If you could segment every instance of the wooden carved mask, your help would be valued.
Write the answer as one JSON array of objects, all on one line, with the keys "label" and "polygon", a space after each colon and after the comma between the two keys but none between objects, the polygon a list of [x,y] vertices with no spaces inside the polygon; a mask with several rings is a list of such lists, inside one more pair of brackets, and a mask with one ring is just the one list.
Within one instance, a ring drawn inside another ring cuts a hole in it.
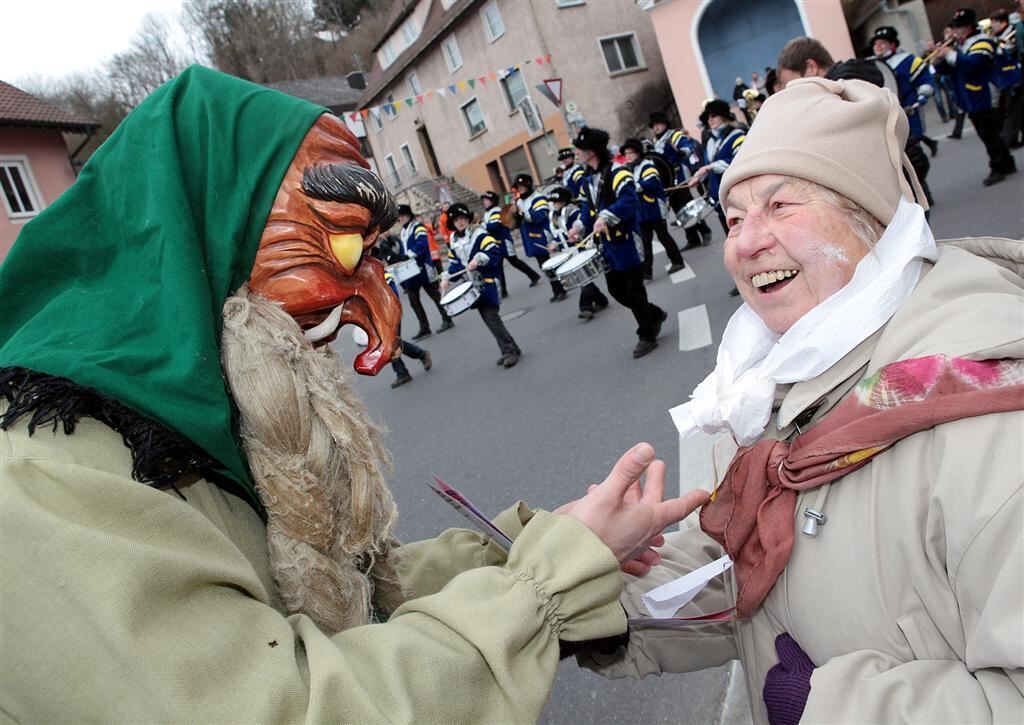
[{"label": "wooden carved mask", "polygon": [[278,191],[264,231],[249,282],[250,290],[280,305],[300,324],[308,340],[317,346],[333,341],[342,325],[355,324],[368,334],[367,349],[355,358],[354,369],[361,374],[374,375],[401,353],[398,332],[402,311],[401,303],[385,281],[383,264],[368,254],[380,232],[391,227],[395,220],[395,207],[392,197],[361,156],[355,139],[340,119],[325,113],[313,124],[291,162]]}]

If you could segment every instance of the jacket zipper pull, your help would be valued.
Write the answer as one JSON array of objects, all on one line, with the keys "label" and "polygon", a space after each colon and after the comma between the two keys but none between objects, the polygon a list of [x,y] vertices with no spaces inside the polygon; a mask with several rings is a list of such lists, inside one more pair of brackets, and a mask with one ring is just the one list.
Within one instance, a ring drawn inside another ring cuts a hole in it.
[{"label": "jacket zipper pull", "polygon": [[801,531],[804,535],[812,538],[817,537],[819,526],[825,525],[827,521],[827,516],[822,512],[812,508],[808,507],[804,510],[805,521]]}]

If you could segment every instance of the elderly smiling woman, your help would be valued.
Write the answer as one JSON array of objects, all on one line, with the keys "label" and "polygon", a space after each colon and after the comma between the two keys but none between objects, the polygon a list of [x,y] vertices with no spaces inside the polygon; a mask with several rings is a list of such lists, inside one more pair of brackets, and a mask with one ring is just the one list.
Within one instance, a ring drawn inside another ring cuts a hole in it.
[{"label": "elderly smiling woman", "polygon": [[699,625],[634,623],[628,642],[581,655],[581,663],[611,677],[690,671],[741,659],[756,722],[1024,722],[1024,560],[1022,486],[1024,479],[1024,243],[981,237],[936,245],[917,200],[923,198],[904,154],[907,120],[893,95],[863,81],[800,80],[767,101],[722,184],[721,197],[729,225],[724,262],[746,302],[729,322],[712,373],[672,415],[682,434],[715,433],[716,491],[696,527],[668,535],[661,563],[645,576],[628,580],[623,603],[631,617],[648,617],[641,595],[727,553],[734,565],[674,616],[705,618]]}]

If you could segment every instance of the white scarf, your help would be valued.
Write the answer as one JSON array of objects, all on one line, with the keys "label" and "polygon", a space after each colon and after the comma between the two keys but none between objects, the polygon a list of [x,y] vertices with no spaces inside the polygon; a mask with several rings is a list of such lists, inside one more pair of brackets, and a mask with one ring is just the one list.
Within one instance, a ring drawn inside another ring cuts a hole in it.
[{"label": "white scarf", "polygon": [[936,244],[921,207],[902,197],[895,215],[879,241],[859,263],[849,283],[799,319],[781,336],[771,331],[746,303],[730,319],[719,347],[715,370],[692,392],[690,401],[668,411],[683,438],[699,430],[709,433],[729,428],[739,446],[751,445],[765,430],[771,415],[776,385],[810,380],[824,372],[885,324],[917,286],[924,262],[937,259]]}]

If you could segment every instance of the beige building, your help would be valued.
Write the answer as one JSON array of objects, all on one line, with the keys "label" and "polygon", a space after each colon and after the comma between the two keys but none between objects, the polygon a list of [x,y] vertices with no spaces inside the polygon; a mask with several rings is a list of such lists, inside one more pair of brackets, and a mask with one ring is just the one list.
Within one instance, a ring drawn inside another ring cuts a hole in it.
[{"label": "beige building", "polygon": [[[359,108],[371,110],[364,120],[378,171],[395,191],[417,190],[423,207],[439,189],[439,183],[427,181],[444,175],[478,193],[490,188],[503,193],[516,173],[527,172],[539,180],[552,175],[558,148],[568,145],[573,124],[605,128],[615,144],[643,129],[650,110],[671,104],[671,95],[649,15],[629,0],[399,0],[386,34],[377,47]],[[546,79],[561,78],[563,106],[558,107],[536,88]],[[398,195],[416,202],[409,193]]]}]

